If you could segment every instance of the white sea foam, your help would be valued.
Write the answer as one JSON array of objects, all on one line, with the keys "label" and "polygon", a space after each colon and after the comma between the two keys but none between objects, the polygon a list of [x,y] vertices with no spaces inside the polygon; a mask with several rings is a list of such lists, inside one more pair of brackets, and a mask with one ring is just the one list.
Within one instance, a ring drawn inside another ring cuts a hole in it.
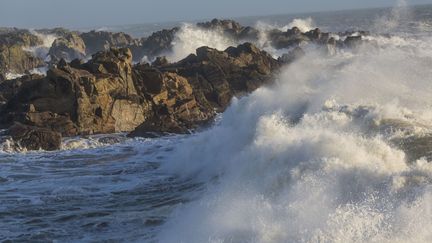
[{"label": "white sea foam", "polygon": [[[325,58],[319,53],[310,53],[284,69],[273,88],[261,88],[249,96],[233,102],[229,109],[225,112],[219,125],[180,144],[164,169],[182,176],[196,178],[207,183],[208,189],[201,199],[178,208],[158,236],[159,242],[430,242],[432,238],[432,206],[430,202],[432,194],[432,165],[422,158],[407,164],[407,155],[390,141],[396,136],[420,136],[432,133],[432,92],[430,64],[432,53],[423,52],[424,48],[432,49],[432,39],[417,40],[405,39],[382,39],[377,41],[381,47],[377,49],[366,46],[356,52],[347,51]],[[393,129],[384,129],[390,120],[390,125]]]},{"label": "white sea foam", "polygon": [[191,24],[186,23],[182,25],[173,42],[173,49],[171,53],[167,54],[167,58],[171,61],[178,61],[186,57],[190,54],[195,52],[198,47],[206,46],[220,50],[224,50],[228,47],[238,45],[235,41],[224,35],[220,31],[216,30],[209,30],[203,29]]},{"label": "white sea foam", "polygon": [[311,30],[315,28],[314,25],[315,25],[313,19],[310,17],[303,19],[295,19],[287,25],[282,28],[285,30],[290,29],[294,27],[295,27],[299,28],[302,32],[306,32]]},{"label": "white sea foam", "polygon": [[32,53],[36,56],[42,59],[42,60],[49,61],[47,58],[49,58],[48,55],[49,50],[51,47],[53,43],[58,37],[58,36],[51,34],[44,34],[34,31],[32,31],[32,33],[41,39],[43,43],[40,45],[26,48],[24,49]]}]

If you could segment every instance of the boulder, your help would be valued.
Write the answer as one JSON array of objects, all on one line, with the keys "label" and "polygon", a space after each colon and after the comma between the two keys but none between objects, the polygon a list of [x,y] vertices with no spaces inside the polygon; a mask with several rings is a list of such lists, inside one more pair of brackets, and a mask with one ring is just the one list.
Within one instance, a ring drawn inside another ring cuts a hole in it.
[{"label": "boulder", "polygon": [[344,45],[349,48],[355,48],[359,47],[362,43],[362,36],[348,36],[344,41]]},{"label": "boulder", "polygon": [[135,56],[134,61],[138,62],[142,60],[145,55],[149,61],[164,53],[168,52],[172,50],[172,43],[175,37],[175,34],[179,31],[178,27],[170,29],[166,29],[159,31],[155,32],[147,38],[142,38],[138,44],[136,43],[129,46],[134,56]]},{"label": "boulder", "polygon": [[16,123],[6,131],[6,135],[8,135],[12,138],[14,142],[19,148],[29,150],[45,150],[49,151],[61,149],[61,143],[62,137],[60,133],[52,131],[53,130],[43,128],[25,125],[18,123]]},{"label": "boulder", "polygon": [[86,57],[86,46],[83,40],[78,34],[74,33],[68,33],[61,37],[56,39],[53,43],[50,49],[48,54],[51,58],[51,63],[56,63],[60,60],[63,59],[69,62],[75,59],[82,59]]},{"label": "boulder", "polygon": [[10,99],[18,92],[23,83],[29,82],[29,81],[43,78],[43,76],[36,74],[32,74],[28,75],[25,75],[21,77],[16,79],[8,80],[1,82],[0,83],[0,103],[4,103],[8,101]]},{"label": "boulder", "polygon": [[295,28],[289,29],[285,32],[276,29],[268,31],[267,35],[269,40],[270,40],[272,46],[277,49],[292,48],[300,46],[304,43],[308,43],[312,40],[306,35],[302,33],[301,32],[298,28],[294,27]]},{"label": "boulder", "polygon": [[24,46],[17,44],[11,45],[0,45],[0,73],[3,79],[7,79],[6,73],[23,74],[32,69],[44,66],[45,64],[43,60],[39,58],[34,56],[29,52],[24,49]]},{"label": "boulder", "polygon": [[26,124],[49,128],[59,132],[66,136],[101,133],[125,132],[130,131],[143,122],[150,108],[147,102],[138,96],[132,78],[132,57],[129,49],[112,49],[94,55],[92,60],[82,65],[77,64],[73,67],[63,61],[58,64],[56,68],[49,69],[46,78],[32,80],[22,85],[13,97],[9,99],[0,113],[0,123],[7,126],[15,121],[19,121]]},{"label": "boulder", "polygon": [[225,20],[213,19],[212,21],[200,23],[197,23],[197,26],[201,28],[214,30],[218,30],[222,32],[226,35],[232,38],[239,40],[243,40],[254,41],[258,39],[259,31],[251,27],[245,27],[238,23],[238,22],[231,20]]},{"label": "boulder", "polygon": [[106,51],[113,47],[120,48],[129,46],[136,41],[129,35],[122,32],[117,33],[113,33],[104,31],[91,31],[86,33],[82,33],[80,36],[84,42],[86,47],[86,54],[89,55],[102,51]]}]

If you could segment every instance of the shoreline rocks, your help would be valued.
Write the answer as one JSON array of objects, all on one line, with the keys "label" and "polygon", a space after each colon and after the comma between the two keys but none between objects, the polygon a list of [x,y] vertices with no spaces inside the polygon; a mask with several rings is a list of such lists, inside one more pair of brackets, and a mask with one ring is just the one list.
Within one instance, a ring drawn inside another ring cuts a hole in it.
[{"label": "shoreline rocks", "polygon": [[[244,27],[234,21],[215,19],[209,22],[196,24],[198,28],[217,30],[243,44],[223,50],[203,46],[180,61],[171,64],[165,57],[155,57],[170,50],[179,28],[157,31],[147,38],[135,39],[124,33],[116,33],[97,31],[82,33],[74,32],[63,29],[40,30],[44,33],[57,36],[48,53],[51,58],[46,76],[27,74],[20,78],[4,81],[6,72],[13,70],[27,72],[32,68],[44,64],[42,60],[31,55],[26,48],[41,44],[43,40],[29,32],[14,29],[0,31],[0,129],[6,129],[20,125],[19,129],[32,136],[16,137],[19,141],[28,141],[27,145],[30,149],[37,148],[35,144],[40,143],[40,148],[54,148],[54,145],[46,146],[47,137],[87,135],[92,134],[126,132],[130,137],[141,136],[152,136],[169,133],[187,133],[211,122],[218,112],[223,112],[229,105],[232,97],[245,95],[264,85],[270,84],[281,66],[288,64],[306,54],[301,45],[305,42],[324,47],[329,54],[335,52],[337,48],[356,48],[364,42],[361,36],[357,37],[350,35],[343,40],[337,40],[329,34],[316,29],[303,33],[296,27],[284,31],[278,30],[270,30],[266,33],[273,48],[288,49],[286,54],[277,59],[245,40],[256,41],[260,33],[252,27]],[[144,63],[133,64],[141,59],[144,55],[156,59],[152,64]],[[11,47],[14,51],[14,56],[7,52]],[[13,61],[1,61],[13,56]],[[48,130],[56,134],[47,136]]]},{"label": "shoreline rocks", "polygon": [[18,123],[16,123],[6,131],[6,135],[10,136],[13,141],[15,149],[38,150],[43,150],[50,151],[57,150],[61,148],[61,143],[62,137],[60,133],[53,131],[49,129],[31,126],[25,125]]}]

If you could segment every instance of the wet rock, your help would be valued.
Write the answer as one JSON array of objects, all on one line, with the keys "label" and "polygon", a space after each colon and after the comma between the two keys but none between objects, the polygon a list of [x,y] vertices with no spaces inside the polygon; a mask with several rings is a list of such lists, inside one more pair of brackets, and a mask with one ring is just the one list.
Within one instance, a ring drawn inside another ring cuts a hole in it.
[{"label": "wet rock", "polygon": [[0,102],[6,102],[12,98],[19,90],[23,83],[29,82],[29,81],[38,79],[42,79],[44,77],[41,75],[35,74],[31,74],[29,75],[25,75],[21,77],[16,79],[8,80],[1,82],[0,83]]},{"label": "wet rock", "polygon": [[71,31],[67,29],[59,27],[58,28],[44,29],[36,29],[35,32],[45,35],[53,35],[57,37],[66,37],[71,34],[78,35],[79,33],[75,31]]},{"label": "wet rock", "polygon": [[69,62],[75,59],[81,59],[85,58],[86,54],[86,47],[84,42],[78,34],[74,33],[69,33],[61,37],[56,39],[53,43],[49,51],[49,55],[52,63],[56,63],[60,60],[63,59]]},{"label": "wet rock", "polygon": [[213,19],[212,21],[200,23],[197,23],[197,26],[201,28],[214,30],[218,30],[230,37],[239,40],[245,39],[246,40],[254,40],[258,39],[258,34],[259,34],[258,30],[255,29],[251,27],[245,27],[241,25],[237,22],[232,20],[225,20]]},{"label": "wet rock", "polygon": [[27,71],[44,65],[44,61],[39,58],[34,56],[28,51],[25,49],[42,44],[42,40],[38,37],[27,30],[23,30],[14,28],[3,28],[0,32],[0,81],[6,79],[6,73],[23,74]]},{"label": "wet rock", "polygon": [[175,35],[179,30],[178,27],[170,29],[166,29],[159,31],[155,32],[147,38],[142,38],[139,44],[136,44],[129,46],[132,52],[135,57],[134,61],[139,62],[145,55],[149,61],[156,57],[164,53],[168,52],[172,50],[172,42],[174,41]]},{"label": "wet rock", "polygon": [[344,41],[344,45],[349,48],[355,48],[359,47],[362,43],[362,36],[348,36]]},{"label": "wet rock", "polygon": [[56,150],[60,149],[61,145],[61,141],[62,137],[60,133],[48,129],[31,126],[25,125],[19,123],[15,123],[14,125],[7,130],[6,134],[12,137],[13,141],[21,148],[24,148],[28,150],[40,150],[40,149],[49,151]]},{"label": "wet rock", "polygon": [[161,57],[157,57],[155,61],[151,64],[154,66],[159,67],[165,66],[169,64],[169,62],[165,56]]},{"label": "wet rock", "polygon": [[270,41],[272,46],[277,49],[291,48],[300,46],[305,43],[311,42],[310,38],[303,34],[298,28],[294,27],[294,28],[290,29],[285,32],[278,30],[274,30],[268,31],[267,35]]},{"label": "wet rock", "polygon": [[104,31],[91,31],[86,33],[82,33],[80,36],[84,42],[86,47],[86,54],[89,55],[102,51],[106,51],[113,47],[119,48],[122,47],[126,47],[132,44],[135,40],[130,36],[126,34],[121,32],[117,33],[113,33]]},{"label": "wet rock", "polygon": [[4,28],[0,33],[0,46],[4,46],[4,45],[8,46],[17,45],[25,47],[28,47],[40,45],[43,43],[41,39],[37,36],[31,33],[30,31],[21,29],[13,28]]},{"label": "wet rock", "polygon": [[27,71],[36,68],[44,66],[46,64],[39,58],[34,56],[29,52],[24,50],[24,46],[16,44],[11,45],[0,45],[0,72],[3,79],[6,79],[6,74],[9,73],[19,74],[23,74]]},{"label": "wet rock", "polygon": [[273,71],[278,69],[279,63],[268,54],[248,42],[237,47],[230,47],[224,51],[220,51],[207,47],[198,48],[194,54],[178,62],[158,68],[147,65],[139,65],[134,68],[135,81],[139,91],[153,103],[153,115],[133,131],[129,136],[152,136],[156,134],[173,133],[187,133],[198,126],[206,123],[216,115],[215,110],[223,111],[228,105],[233,96],[238,96],[248,93],[271,81]]}]

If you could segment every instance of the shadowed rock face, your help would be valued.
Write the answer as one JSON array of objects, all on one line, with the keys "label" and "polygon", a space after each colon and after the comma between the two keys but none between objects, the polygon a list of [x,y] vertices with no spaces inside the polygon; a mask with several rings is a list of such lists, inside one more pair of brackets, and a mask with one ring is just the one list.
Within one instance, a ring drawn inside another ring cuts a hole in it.
[{"label": "shadowed rock face", "polygon": [[64,59],[67,61],[71,61],[75,59],[84,59],[86,56],[86,46],[84,42],[81,37],[77,34],[72,32],[73,33],[67,33],[62,37],[57,38],[53,43],[48,53],[51,58],[51,63],[57,63],[59,60]]},{"label": "shadowed rock face", "polygon": [[246,40],[253,41],[258,39],[259,34],[258,30],[255,29],[251,27],[245,27],[239,24],[239,23],[232,20],[225,20],[213,19],[213,20],[209,22],[199,23],[196,25],[201,28],[215,30],[220,30],[226,35],[237,40]]},{"label": "shadowed rock face", "polygon": [[267,83],[272,79],[272,75],[279,67],[279,63],[265,52],[260,50],[250,43],[246,43],[237,47],[231,47],[223,51],[205,47],[198,48],[196,53],[176,63],[170,64],[165,64],[158,68],[142,66],[136,69],[137,80],[143,80],[142,88],[147,96],[151,96],[154,106],[155,117],[146,121],[129,135],[133,136],[146,136],[152,132],[165,132],[182,133],[208,121],[216,115],[215,111],[222,111],[226,109],[233,96],[240,95],[250,92]]},{"label": "shadowed rock face", "polygon": [[11,136],[15,144],[13,145],[17,148],[23,148],[29,150],[40,150],[40,149],[48,151],[56,150],[60,149],[61,145],[61,141],[62,137],[61,134],[48,129],[24,125],[19,123],[15,123],[14,125],[7,130],[6,135]]},{"label": "shadowed rock face", "polygon": [[82,33],[80,36],[84,42],[86,46],[86,53],[90,55],[97,52],[109,50],[112,47],[125,47],[131,44],[135,40],[130,36],[121,32],[117,33],[113,33],[104,31],[91,31],[86,33]]}]

